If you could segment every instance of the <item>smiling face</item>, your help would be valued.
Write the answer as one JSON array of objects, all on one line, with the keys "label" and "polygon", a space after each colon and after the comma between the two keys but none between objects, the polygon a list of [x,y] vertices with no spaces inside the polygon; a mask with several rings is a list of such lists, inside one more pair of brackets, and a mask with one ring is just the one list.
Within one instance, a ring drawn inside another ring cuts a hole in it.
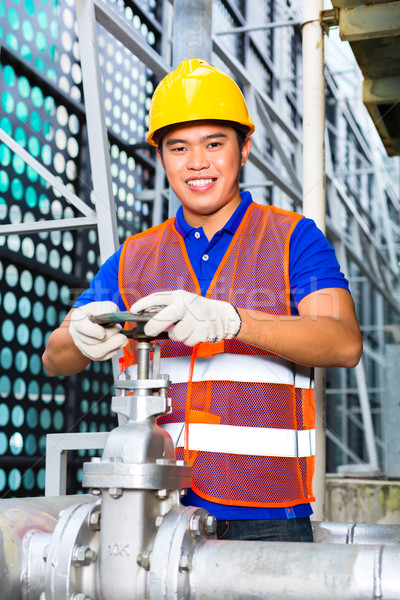
[{"label": "smiling face", "polygon": [[240,203],[239,180],[239,170],[246,162],[252,144],[248,138],[240,150],[234,127],[212,122],[203,121],[179,126],[166,133],[162,140],[162,153],[158,149],[158,156],[164,167],[169,183],[181,202],[185,219],[190,226],[197,227],[203,226],[206,235],[212,235],[226,223]]}]

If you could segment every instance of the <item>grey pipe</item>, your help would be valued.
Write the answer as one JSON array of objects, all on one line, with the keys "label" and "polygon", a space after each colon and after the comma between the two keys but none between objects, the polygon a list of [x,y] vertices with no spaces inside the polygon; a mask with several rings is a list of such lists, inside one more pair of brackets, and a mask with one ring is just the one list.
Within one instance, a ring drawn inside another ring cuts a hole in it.
[{"label": "grey pipe", "polygon": [[[267,600],[275,598],[318,600],[332,599],[351,600],[398,600],[400,596],[399,566],[400,562],[400,525],[363,525],[348,523],[313,523],[317,544],[215,541],[204,539],[194,548],[187,573],[189,585],[186,596],[187,600]],[[0,501],[0,564],[1,600],[21,600],[21,566],[22,540],[27,530],[36,529],[50,534],[56,524],[59,512],[75,504],[94,502],[95,498],[89,495],[4,500]]]},{"label": "grey pipe", "polygon": [[314,541],[320,543],[340,544],[393,545],[400,544],[400,525],[390,524],[363,524],[351,522],[344,523],[338,522],[312,522]]},{"label": "grey pipe", "polygon": [[190,600],[275,600],[279,598],[294,600],[301,599],[314,600],[400,600],[399,566],[400,562],[400,548],[391,546],[372,546],[293,543],[242,542],[216,541],[204,541],[198,546],[193,556],[190,577]]},{"label": "grey pipe", "polygon": [[21,600],[21,586],[20,579],[21,575],[22,541],[27,531],[32,529],[46,533],[51,533],[56,525],[60,511],[75,504],[94,503],[96,499],[91,495],[81,495],[72,496],[46,497],[0,500],[0,574],[1,590],[0,594],[1,600]]}]

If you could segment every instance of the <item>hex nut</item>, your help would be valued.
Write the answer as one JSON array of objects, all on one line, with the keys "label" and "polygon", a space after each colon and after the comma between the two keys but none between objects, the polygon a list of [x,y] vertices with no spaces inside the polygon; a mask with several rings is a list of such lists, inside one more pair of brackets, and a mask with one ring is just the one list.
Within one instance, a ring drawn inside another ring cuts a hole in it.
[{"label": "hex nut", "polygon": [[142,553],[137,556],[137,564],[146,570],[150,570],[150,552],[148,551],[143,551]]},{"label": "hex nut", "polygon": [[189,571],[191,566],[189,557],[187,554],[183,554],[180,559],[179,566],[179,570],[182,571]]},{"label": "hex nut", "polygon": [[155,526],[157,529],[161,526],[164,517],[162,515],[158,515],[155,520]]},{"label": "hex nut", "polygon": [[161,489],[156,491],[156,496],[161,500],[163,500],[167,498],[168,496],[168,490],[166,489]]},{"label": "hex nut", "polygon": [[72,563],[76,567],[88,566],[95,561],[97,557],[97,553],[88,546],[83,545],[81,546],[75,546],[73,553]]},{"label": "hex nut", "polygon": [[207,535],[214,535],[217,529],[217,520],[215,516],[211,515],[207,515],[204,520],[204,525],[205,531]]},{"label": "hex nut", "polygon": [[89,520],[90,528],[92,531],[96,531],[100,530],[100,525],[101,515],[100,511],[95,511],[90,514]]},{"label": "hex nut", "polygon": [[122,489],[120,488],[112,487],[108,489],[109,495],[114,498],[117,498],[121,496],[122,494]]},{"label": "hex nut", "polygon": [[203,520],[201,516],[196,514],[191,517],[190,521],[189,526],[190,531],[193,537],[197,537],[201,535],[203,533],[204,527]]}]

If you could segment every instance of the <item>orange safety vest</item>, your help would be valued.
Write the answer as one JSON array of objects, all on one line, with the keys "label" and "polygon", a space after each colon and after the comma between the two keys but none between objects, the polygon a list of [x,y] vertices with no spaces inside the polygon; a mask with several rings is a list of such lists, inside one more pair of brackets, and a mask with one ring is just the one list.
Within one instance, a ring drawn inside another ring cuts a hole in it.
[{"label": "orange safety vest", "polygon": [[[214,344],[209,343],[199,344],[194,349],[179,342],[161,339],[161,373],[169,373],[171,381],[172,412],[159,418],[158,423],[170,432],[175,442],[177,459],[186,459],[192,466],[192,490],[202,498],[219,504],[255,507],[288,507],[313,501],[312,484],[315,456],[315,415],[312,376],[312,369],[295,364],[264,350],[233,338]],[[208,289],[207,297],[229,302],[237,307],[290,316],[289,251],[290,237],[301,215],[270,206],[262,206],[252,203],[248,209]],[[119,273],[120,291],[127,309],[138,299],[154,292],[181,289],[200,294],[200,287],[188,257],[183,238],[176,232],[173,217],[162,224],[126,239],[122,250]],[[135,346],[131,341],[129,351],[135,356]]]}]

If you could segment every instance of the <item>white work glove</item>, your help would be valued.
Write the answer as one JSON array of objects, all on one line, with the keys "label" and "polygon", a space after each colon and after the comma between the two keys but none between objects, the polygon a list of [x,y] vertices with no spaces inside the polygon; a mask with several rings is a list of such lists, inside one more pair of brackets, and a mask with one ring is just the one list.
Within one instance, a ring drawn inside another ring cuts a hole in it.
[{"label": "white work glove", "polygon": [[118,312],[119,308],[114,302],[108,301],[99,301],[90,303],[76,309],[72,312],[69,329],[71,335],[75,344],[83,355],[94,361],[104,361],[112,357],[123,347],[129,342],[128,338],[120,332],[122,328],[120,324],[116,324],[107,327],[91,322],[90,317],[105,313]]},{"label": "white work glove", "polygon": [[156,315],[147,322],[144,328],[145,334],[154,339],[169,326],[175,325],[168,333],[171,340],[184,342],[187,346],[193,346],[200,342],[217,342],[223,339],[233,338],[239,332],[241,325],[241,319],[236,309],[230,303],[205,298],[183,290],[155,293],[145,297],[133,304],[130,310],[135,313],[155,308],[165,307]]}]

